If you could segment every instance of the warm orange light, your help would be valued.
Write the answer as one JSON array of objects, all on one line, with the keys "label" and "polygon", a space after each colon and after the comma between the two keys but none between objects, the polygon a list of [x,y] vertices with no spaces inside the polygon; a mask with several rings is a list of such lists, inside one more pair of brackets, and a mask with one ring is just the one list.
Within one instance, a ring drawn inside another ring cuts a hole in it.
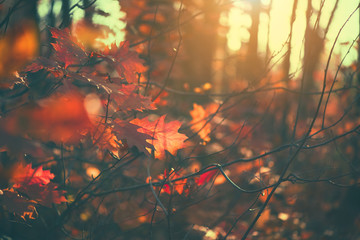
[{"label": "warm orange light", "polygon": [[35,57],[38,53],[39,45],[38,32],[35,23],[31,22],[25,23],[19,23],[15,28],[8,30],[5,36],[0,39],[0,80],[5,77],[18,70]]},{"label": "warm orange light", "polygon": [[95,178],[100,174],[100,170],[98,168],[94,167],[89,167],[86,169],[86,173],[89,177],[94,178]]}]

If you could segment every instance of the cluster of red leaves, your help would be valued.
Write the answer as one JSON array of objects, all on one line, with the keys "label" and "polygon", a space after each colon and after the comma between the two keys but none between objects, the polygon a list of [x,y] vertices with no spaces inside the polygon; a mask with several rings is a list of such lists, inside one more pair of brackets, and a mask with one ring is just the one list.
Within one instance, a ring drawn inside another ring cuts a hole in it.
[{"label": "cluster of red leaves", "polygon": [[[160,180],[164,180],[167,182],[171,182],[169,183],[165,183],[161,188],[161,193],[166,193],[170,195],[176,192],[180,195],[184,194],[186,197],[189,193],[188,180],[184,175],[179,172],[178,172],[173,169],[169,172],[165,169],[163,174],[159,175],[158,178]],[[201,186],[206,184],[212,180],[216,175],[218,171],[217,169],[214,169],[201,174],[200,176],[195,179],[195,182],[196,186]]]},{"label": "cluster of red leaves", "polygon": [[65,192],[64,190],[59,190],[56,183],[50,182],[55,176],[48,170],[43,170],[41,166],[36,168],[32,168],[32,164],[24,165],[21,163],[16,165],[12,171],[13,173],[9,180],[12,184],[11,188],[0,190],[1,192],[3,205],[7,208],[7,210],[16,214],[24,219],[28,217],[31,219],[35,218],[36,214],[35,204],[39,204],[50,208],[54,204],[60,204],[67,201],[64,196]]},{"label": "cluster of red leaves", "polygon": [[[103,51],[87,53],[83,46],[70,35],[69,31],[52,28],[50,30],[53,37],[56,41],[52,43],[56,54],[52,59],[38,58],[25,70],[29,72],[36,72],[43,69],[51,73],[56,77],[61,79],[68,87],[74,81],[79,81],[95,86],[100,90],[100,94],[110,94],[113,108],[125,113],[134,111],[155,110],[154,104],[149,97],[144,96],[139,93],[139,87],[133,83],[138,81],[137,74],[145,70],[142,60],[138,57],[136,52],[129,50],[129,42],[122,42],[118,48],[115,44]],[[36,135],[42,132],[49,135],[44,140],[50,140],[56,142],[69,142],[73,143],[77,141],[88,132],[95,127],[89,119],[81,97],[71,92],[58,97],[52,97],[46,107],[19,114],[14,119],[27,118],[28,125],[24,126],[32,131],[31,135]],[[139,150],[150,153],[154,149],[156,158],[161,158],[165,156],[165,149],[174,155],[178,149],[183,148],[186,136],[177,132],[182,123],[175,121],[165,124],[163,116],[154,122],[150,122],[147,117],[143,119],[123,120],[118,118],[100,128],[109,129],[105,138],[119,140],[128,147],[136,146]],[[111,68],[115,69],[120,81],[125,80],[127,84],[115,83],[98,74],[95,67],[88,67],[87,64],[96,60],[107,62]],[[25,128],[16,124],[16,120],[11,120],[8,128],[24,132]],[[109,145],[100,139],[104,134],[96,136],[98,147],[105,148],[101,144]],[[77,134],[77,139],[72,135],[80,131],[82,135]],[[51,132],[47,126],[52,127]]]},{"label": "cluster of red leaves", "polygon": [[169,173],[165,168],[164,173],[164,174],[158,176],[158,179],[163,180],[170,181],[169,185],[168,183],[164,184],[161,189],[161,193],[166,193],[170,195],[176,192],[180,195],[184,194],[187,195],[189,194],[189,190],[187,187],[187,178],[182,179],[175,182],[171,182],[173,180],[181,177],[183,176],[174,170],[172,169]]},{"label": "cluster of red leaves", "polygon": [[[135,112],[141,112],[156,109],[150,97],[143,96],[138,81],[140,74],[146,69],[137,53],[129,49],[129,42],[123,42],[118,46],[114,45],[102,51],[87,51],[84,46],[71,36],[69,31],[51,28],[50,31],[54,40],[52,46],[55,51],[51,58],[39,57],[18,74],[27,85],[28,74],[45,73],[48,78],[62,85],[56,92],[42,99],[34,100],[11,112],[1,120],[0,132],[7,137],[0,137],[0,146],[2,150],[13,151],[15,143],[10,139],[20,139],[39,144],[49,142],[75,146],[89,138],[98,149],[112,151],[116,156],[119,151],[129,148],[135,147],[149,156],[162,160],[166,155],[166,151],[174,155],[179,149],[184,148],[184,141],[188,138],[184,134],[177,132],[182,124],[178,121],[165,122],[165,115],[159,117],[152,121],[147,117],[140,119],[133,117]],[[31,164],[27,165],[18,164],[9,180],[9,188],[1,190],[3,202],[8,210],[22,217],[34,218],[36,214],[36,203],[50,208],[52,204],[59,204],[66,201],[63,190],[58,190],[58,185],[50,180],[54,179],[54,175],[41,167],[33,169]],[[89,94],[100,106],[94,110],[87,102]],[[179,188],[187,183],[185,179],[176,190],[180,195],[184,192]],[[168,177],[179,177],[176,173]],[[23,147],[21,151],[28,152]],[[115,117],[109,118],[110,113]]]},{"label": "cluster of red leaves", "polygon": [[12,182],[14,182],[13,188],[22,193],[27,195],[31,199],[44,206],[51,207],[52,203],[60,204],[67,201],[63,195],[66,191],[58,190],[57,191],[58,185],[49,181],[56,177],[48,170],[43,170],[41,166],[34,169],[32,167],[32,163],[25,166],[22,164],[18,164],[11,179]]},{"label": "cluster of red leaves", "polygon": [[127,80],[127,82],[131,83],[135,83],[139,80],[135,73],[139,73],[143,72],[146,68],[144,67],[143,62],[138,56],[136,52],[129,50],[129,42],[126,41],[119,44],[121,45],[118,48],[115,44],[111,45],[111,48],[106,48],[102,53],[101,57],[111,65],[117,72],[120,77]]}]

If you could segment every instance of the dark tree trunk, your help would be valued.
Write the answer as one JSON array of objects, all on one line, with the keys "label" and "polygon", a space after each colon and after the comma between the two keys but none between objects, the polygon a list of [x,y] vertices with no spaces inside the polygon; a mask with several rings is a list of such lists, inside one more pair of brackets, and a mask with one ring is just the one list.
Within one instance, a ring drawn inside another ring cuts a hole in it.
[{"label": "dark tree trunk", "polygon": [[61,7],[62,22],[60,26],[61,28],[65,28],[70,26],[71,22],[70,13],[70,4],[69,0],[62,0],[62,9]]}]

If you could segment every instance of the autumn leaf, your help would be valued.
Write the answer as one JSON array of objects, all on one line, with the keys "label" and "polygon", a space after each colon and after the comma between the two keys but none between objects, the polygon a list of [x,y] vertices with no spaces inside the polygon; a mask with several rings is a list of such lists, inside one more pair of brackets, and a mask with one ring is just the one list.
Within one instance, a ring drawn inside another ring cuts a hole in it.
[{"label": "autumn leaf", "polygon": [[31,200],[26,199],[26,198],[21,196],[18,192],[14,191],[14,189],[10,188],[11,189],[6,189],[0,190],[0,199],[2,203],[3,206],[10,212],[12,212],[17,215],[26,220],[26,218],[32,219],[36,219],[37,214],[35,206],[36,202]]},{"label": "autumn leaf", "polygon": [[[187,194],[188,194],[188,192],[186,188],[185,189],[187,182],[187,178],[173,182],[167,185],[167,183],[163,185],[161,191],[170,195],[174,192],[176,192],[180,195],[184,193]],[[159,176],[158,178],[161,180],[165,180],[169,181],[182,177],[179,173],[173,170],[172,169],[169,173],[166,168],[164,171],[164,174]]]},{"label": "autumn leaf", "polygon": [[146,141],[154,146],[155,153],[155,157],[160,159],[165,157],[165,150],[174,155],[176,154],[177,150],[184,147],[184,142],[187,138],[186,135],[179,133],[178,130],[181,126],[181,122],[177,121],[172,121],[168,123],[165,123],[165,114],[156,120],[151,123],[148,118],[139,119],[135,119],[131,121],[131,123],[137,125],[142,128],[137,129],[140,132],[150,134],[154,138]]},{"label": "autumn leaf", "polygon": [[118,87],[118,91],[114,91],[115,94],[112,95],[113,100],[115,101],[118,106],[119,109],[125,111],[135,110],[139,111],[148,110],[152,110],[156,109],[153,104],[153,103],[149,97],[142,96],[141,94],[135,92],[138,88],[134,85],[123,85],[120,87]]},{"label": "autumn leaf", "polygon": [[100,124],[93,130],[92,134],[93,138],[93,143],[103,150],[107,149],[115,155],[118,156],[119,145],[117,144],[118,140],[114,133],[112,132],[112,128],[104,124]]},{"label": "autumn leaf", "polygon": [[64,190],[59,190],[57,184],[51,182],[43,187],[42,187],[38,185],[29,185],[33,188],[28,188],[29,190],[31,189],[32,191],[28,191],[28,194],[30,198],[35,200],[40,204],[47,207],[51,208],[53,203],[56,204],[60,204],[64,202],[68,202],[64,196],[65,192]]},{"label": "autumn leaf", "polygon": [[143,73],[146,69],[143,64],[143,60],[141,60],[136,52],[129,49],[129,41],[124,41],[126,42],[121,42],[119,47],[116,46],[116,44],[112,44],[110,48],[107,48],[101,53],[103,58],[112,66],[114,67],[120,77],[124,78],[127,82],[132,83],[137,83],[138,79],[137,73]]},{"label": "autumn leaf", "polygon": [[[159,106],[166,106],[168,105],[168,101],[166,99],[167,96],[169,95],[168,92],[164,91],[162,91],[158,97],[154,100],[154,105]],[[154,92],[154,96],[157,96],[158,92],[156,95]]]},{"label": "autumn leaf", "polygon": [[150,152],[153,147],[149,142],[150,141],[151,143],[151,139],[152,137],[148,134],[152,134],[148,131],[146,131],[141,128],[141,126],[118,119],[117,118],[114,122],[114,126],[112,131],[115,136],[121,141],[125,140],[126,144],[130,147],[134,146],[136,147],[141,151],[147,153],[148,149]]},{"label": "autumn leaf", "polygon": [[54,60],[43,57],[37,57],[32,63],[25,67],[24,71],[27,72],[36,72],[41,70],[44,69],[50,72],[56,71],[59,67],[60,68],[59,64],[55,61]]},{"label": "autumn leaf", "polygon": [[202,174],[201,174],[199,178],[195,180],[196,184],[199,186],[203,185],[207,183],[216,175],[218,170],[216,169],[209,171]]},{"label": "autumn leaf", "polygon": [[50,180],[54,178],[54,174],[53,174],[48,170],[43,170],[41,166],[35,169],[32,168],[32,164],[31,163],[25,166],[21,163],[15,167],[14,172],[11,178],[14,183],[15,183],[13,187],[16,188],[21,188],[21,186],[26,185],[30,185],[34,184],[43,185],[50,183]]},{"label": "autumn leaf", "polygon": [[192,121],[190,122],[192,131],[196,133],[197,133],[204,142],[208,142],[212,139],[210,139],[211,127],[210,123],[206,122],[208,121],[209,112],[205,110],[202,106],[195,103],[193,105],[193,110],[189,111],[192,118]]},{"label": "autumn leaf", "polygon": [[50,31],[55,41],[52,45],[56,53],[56,56],[59,61],[63,63],[65,68],[71,65],[78,64],[85,64],[88,60],[87,54],[86,54],[81,45],[77,42],[76,38],[72,37],[68,29],[61,30],[56,28],[50,28]]},{"label": "autumn leaf", "polygon": [[54,174],[53,174],[48,170],[43,170],[41,166],[35,169],[32,168],[32,163],[25,166],[22,164],[18,164],[15,169],[14,173],[10,181],[14,183],[13,188],[29,197],[29,199],[33,200],[37,203],[50,208],[53,203],[58,204],[62,203],[67,201],[63,195],[65,194],[65,191],[56,189],[58,188],[57,184],[49,181],[54,178]]}]

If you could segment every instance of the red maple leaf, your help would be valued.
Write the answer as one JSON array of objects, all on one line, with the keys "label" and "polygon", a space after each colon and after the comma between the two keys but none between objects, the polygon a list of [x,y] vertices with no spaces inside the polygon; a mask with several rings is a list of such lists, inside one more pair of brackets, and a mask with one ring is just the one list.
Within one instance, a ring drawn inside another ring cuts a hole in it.
[{"label": "red maple leaf", "polygon": [[216,175],[218,170],[216,169],[209,171],[202,174],[201,174],[199,178],[195,180],[196,184],[199,186],[203,185],[203,184],[207,183]]},{"label": "red maple leaf", "polygon": [[139,111],[148,110],[152,110],[156,109],[153,105],[152,100],[148,97],[143,96],[140,94],[135,92],[138,88],[134,85],[123,85],[120,87],[118,87],[118,91],[114,91],[115,94],[112,95],[114,100],[120,109],[124,111],[136,110]]},{"label": "red maple leaf", "polygon": [[[186,188],[187,180],[185,177],[185,179],[179,180],[175,182],[173,182],[169,184],[164,184],[161,190],[161,192],[164,192],[170,195],[172,192],[176,192],[180,195],[184,193],[187,194],[188,192]],[[159,176],[158,178],[162,180],[166,179],[166,180],[170,181],[174,179],[180,178],[181,176],[179,173],[173,170],[172,169],[169,173],[165,168],[164,173],[164,174]]]},{"label": "red maple leaf", "polygon": [[140,151],[147,152],[147,149],[153,149],[152,145],[147,141],[151,141],[151,137],[147,131],[142,131],[141,127],[137,125],[118,119],[117,118],[114,122],[114,124],[113,131],[112,131],[119,140],[126,140],[126,142],[129,147],[136,146]]},{"label": "red maple leaf", "polygon": [[25,166],[22,163],[16,166],[13,176],[12,176],[10,181],[14,183],[13,188],[20,192],[24,194],[32,200],[44,206],[51,207],[51,204],[54,203],[59,204],[67,201],[63,195],[66,192],[62,190],[57,190],[58,185],[49,181],[54,178],[54,174],[53,174],[48,170],[43,170],[41,166],[35,169],[32,168],[32,163]]},{"label": "red maple leaf", "polygon": [[184,142],[187,138],[187,136],[178,132],[178,130],[181,126],[181,122],[177,121],[172,121],[166,124],[164,120],[166,118],[165,114],[156,120],[151,123],[148,118],[139,119],[135,119],[130,122],[141,127],[137,131],[149,134],[154,138],[152,139],[147,139],[147,142],[154,146],[155,154],[155,158],[161,158],[165,157],[165,149],[172,154],[175,155],[178,149],[184,148]]},{"label": "red maple leaf", "polygon": [[34,219],[37,215],[36,209],[35,206],[36,202],[31,200],[29,200],[24,197],[20,196],[18,192],[14,191],[14,189],[10,188],[12,189],[6,189],[0,190],[0,198],[3,206],[10,212],[12,212],[25,220],[27,216],[30,219]]},{"label": "red maple leaf", "polygon": [[56,56],[60,62],[64,63],[66,69],[69,65],[78,64],[83,64],[87,62],[88,58],[86,53],[83,49],[83,47],[79,44],[75,38],[71,36],[69,30],[65,29],[66,30],[62,30],[55,28],[51,28],[50,31],[52,35],[56,42],[51,44],[56,52]]},{"label": "red maple leaf", "polygon": [[137,72],[138,73],[144,72],[146,69],[143,64],[143,60],[139,58],[137,52],[129,50],[129,41],[124,41],[126,42],[121,42],[119,47],[115,46],[117,45],[112,43],[111,48],[106,48],[99,56],[104,58],[110,65],[114,67],[120,77],[124,78],[127,82],[132,83],[136,83],[138,80]]},{"label": "red maple leaf", "polygon": [[99,149],[105,150],[106,149],[113,153],[114,155],[118,156],[119,147],[118,140],[114,133],[112,133],[111,128],[105,124],[99,124],[96,128],[92,133],[93,138],[93,143],[99,147]]},{"label": "red maple leaf", "polygon": [[66,198],[64,197],[65,191],[63,190],[58,190],[58,187],[56,183],[50,182],[49,184],[43,185],[34,184],[28,185],[23,185],[22,184],[20,188],[15,188],[15,185],[14,188],[16,189],[20,192],[25,194],[32,200],[36,201],[37,203],[50,208],[54,202],[56,204],[60,204],[63,202],[67,202]]},{"label": "red maple leaf", "polygon": [[14,183],[14,188],[19,188],[24,185],[30,185],[34,184],[43,185],[50,183],[50,180],[54,178],[54,174],[53,174],[48,170],[43,170],[41,166],[35,169],[32,168],[32,164],[31,163],[25,166],[21,163],[15,167],[14,172],[11,178]]},{"label": "red maple leaf", "polygon": [[24,69],[25,72],[36,72],[41,70],[42,68],[51,72],[56,70],[60,67],[57,62],[51,59],[43,57],[39,56],[41,57],[36,58],[33,62]]}]

